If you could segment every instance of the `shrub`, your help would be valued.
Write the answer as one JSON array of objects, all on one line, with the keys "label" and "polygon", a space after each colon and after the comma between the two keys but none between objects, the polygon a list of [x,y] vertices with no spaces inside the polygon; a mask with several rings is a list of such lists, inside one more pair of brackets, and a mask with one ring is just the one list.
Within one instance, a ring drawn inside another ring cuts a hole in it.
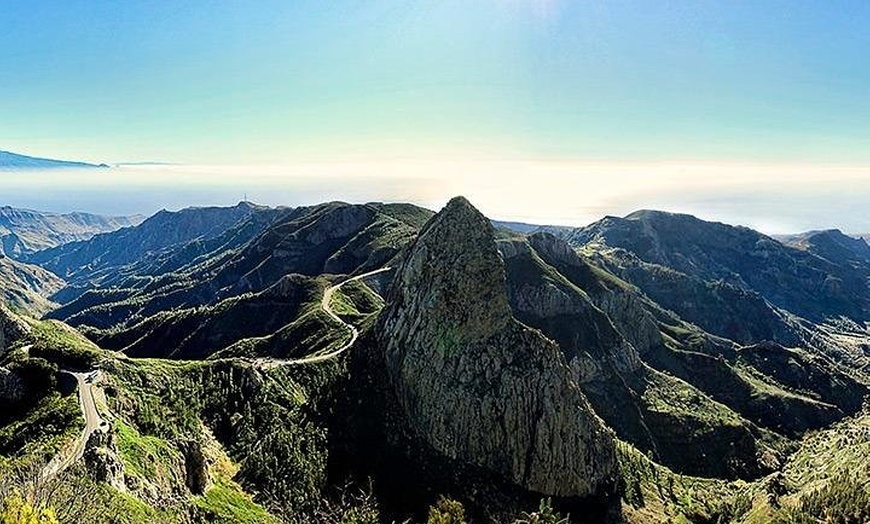
[{"label": "shrub", "polygon": [[427,524],[467,524],[464,506],[460,502],[441,496],[438,500],[436,504],[429,509]]}]

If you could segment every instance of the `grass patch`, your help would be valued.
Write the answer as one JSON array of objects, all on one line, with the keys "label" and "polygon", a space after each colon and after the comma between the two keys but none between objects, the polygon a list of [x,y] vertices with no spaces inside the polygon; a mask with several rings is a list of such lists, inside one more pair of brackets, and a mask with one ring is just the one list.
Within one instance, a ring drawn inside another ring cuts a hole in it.
[{"label": "grass patch", "polygon": [[116,433],[118,448],[125,467],[125,474],[137,476],[152,483],[172,488],[183,486],[183,480],[178,473],[184,469],[184,460],[179,450],[165,440],[154,436],[143,436],[134,428],[117,419],[114,425]]},{"label": "grass patch", "polygon": [[373,292],[370,288],[360,281],[350,281],[334,291],[331,297],[330,307],[337,315],[347,322],[358,326],[367,317],[379,311],[384,305],[383,299]]},{"label": "grass patch", "polygon": [[243,492],[238,485],[230,481],[220,480],[203,495],[192,498],[193,504],[208,522],[226,524],[258,524],[277,523],[278,521],[261,506],[252,501],[250,496]]}]

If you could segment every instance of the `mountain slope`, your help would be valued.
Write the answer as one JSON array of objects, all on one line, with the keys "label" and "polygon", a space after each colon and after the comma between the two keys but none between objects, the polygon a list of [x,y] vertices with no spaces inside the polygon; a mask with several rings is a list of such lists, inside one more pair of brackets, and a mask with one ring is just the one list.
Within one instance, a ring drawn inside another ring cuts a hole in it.
[{"label": "mountain slope", "polygon": [[5,206],[0,208],[0,250],[8,256],[21,259],[37,251],[54,247],[71,242],[90,239],[94,235],[113,231],[138,224],[143,219],[137,216],[127,217],[104,216],[85,213],[75,213],[59,214],[12,208]]},{"label": "mountain slope", "polygon": [[[306,208],[253,213],[218,237],[198,239],[169,247],[140,261],[117,268],[111,265],[89,275],[98,282],[76,295],[71,287],[57,296],[71,295],[69,301],[48,315],[86,329],[91,337],[113,349],[127,348],[132,354],[143,356],[205,357],[251,337],[271,337],[285,346],[301,336],[316,341],[329,338],[315,334],[329,324],[316,308],[309,308],[323,282],[317,275],[359,273],[383,267],[417,234],[418,226],[432,214],[415,206],[399,205],[330,203]],[[270,353],[288,354],[288,349],[266,344],[244,344],[247,349],[259,348]]]},{"label": "mountain slope", "polygon": [[[750,276],[758,270],[778,278],[779,296],[803,300],[822,272],[832,279],[862,276],[861,247],[830,232],[808,235],[800,246],[788,247],[752,231],[648,212],[598,225],[589,238],[574,246],[544,230],[527,234],[498,230],[467,201],[457,197],[436,215],[411,205],[330,203],[298,209],[225,209],[162,215],[154,224],[99,236],[49,258],[63,267],[65,255],[76,284],[53,296],[71,298],[51,314],[80,325],[100,349],[60,322],[22,319],[0,308],[0,398],[15,409],[0,413],[0,506],[27,483],[8,483],[11,468],[75,448],[81,409],[65,369],[99,369],[87,387],[105,424],[61,482],[89,495],[87,517],[66,513],[63,499],[51,498],[63,521],[109,522],[117,514],[132,522],[502,522],[554,522],[569,511],[567,522],[678,522],[695,524],[780,522],[793,512],[814,520],[866,515],[867,414],[860,414],[870,381],[846,355],[867,353],[870,337],[858,321],[833,316],[861,289],[845,289],[845,302],[826,301],[804,318],[780,305]],[[386,265],[394,270],[333,290],[330,305],[346,329],[321,309],[324,290],[339,281]],[[325,350],[316,361],[280,361]],[[101,238],[116,235],[118,246]]]},{"label": "mountain slope", "polygon": [[818,321],[843,316],[859,321],[870,318],[870,298],[866,273],[839,262],[832,262],[811,253],[790,247],[748,228],[703,221],[691,216],[646,210],[636,212],[624,218],[608,217],[587,227],[575,230],[564,237],[574,246],[604,246],[626,250],[643,262],[668,268],[706,282],[721,282],[758,294],[773,305],[813,321]]},{"label": "mountain slope", "polygon": [[[328,340],[329,323],[320,312],[320,300],[326,286],[325,280],[297,275],[289,275],[260,293],[248,293],[226,299],[214,305],[168,311],[154,315],[128,329],[111,331],[94,335],[94,339],[104,348],[122,350],[129,356],[187,359],[204,359],[243,340],[268,336],[295,322],[307,321],[315,333],[322,330],[320,339]],[[301,343],[288,344],[288,350],[281,357],[302,356],[315,350]]]},{"label": "mountain slope", "polygon": [[[637,289],[583,260],[563,242],[548,234],[537,233],[525,240],[502,241],[499,245],[507,268],[510,303],[515,315],[525,324],[539,329],[558,344],[576,379],[596,411],[619,436],[661,462],[682,473],[714,475],[718,477],[754,477],[767,467],[758,463],[758,455],[778,439],[772,440],[741,415],[751,415],[741,405],[728,402],[719,394],[729,389],[710,388],[686,377],[675,378],[666,367],[659,366],[649,355],[668,350],[664,326],[674,324],[689,332],[691,328],[647,300]],[[753,417],[753,421],[771,423],[770,418]],[[679,342],[673,341],[674,348],[683,347]]]},{"label": "mountain slope", "polygon": [[38,252],[28,257],[28,261],[42,266],[64,277],[72,284],[83,284],[100,277],[103,272],[115,272],[129,264],[136,263],[153,256],[161,250],[198,239],[209,239],[219,236],[243,219],[260,212],[270,211],[244,202],[232,207],[187,208],[176,212],[161,211],[134,227],[98,235],[86,241],[74,242]]},{"label": "mountain slope", "polygon": [[815,231],[808,232],[798,235],[789,236],[782,239],[785,244],[811,253],[832,262],[845,262],[855,267],[866,269],[870,266],[870,246],[865,239],[848,236],[838,230]]},{"label": "mountain slope", "polygon": [[54,274],[40,267],[22,263],[0,255],[0,303],[18,310],[38,316],[46,312],[54,306],[48,298],[64,286],[64,282]]}]

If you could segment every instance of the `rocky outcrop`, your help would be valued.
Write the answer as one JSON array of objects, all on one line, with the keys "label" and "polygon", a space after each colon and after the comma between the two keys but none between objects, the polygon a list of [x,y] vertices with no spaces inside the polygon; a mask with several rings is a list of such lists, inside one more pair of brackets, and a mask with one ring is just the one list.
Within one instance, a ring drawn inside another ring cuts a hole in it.
[{"label": "rocky outcrop", "polygon": [[30,327],[16,315],[0,303],[0,357],[2,357],[10,345],[28,336],[30,332]]},{"label": "rocky outcrop", "polygon": [[96,429],[91,433],[84,450],[83,458],[89,473],[93,479],[99,482],[104,482],[122,491],[126,490],[123,462],[120,457],[113,433],[108,425]]},{"label": "rocky outcrop", "polygon": [[613,436],[594,413],[575,381],[557,345],[513,318],[507,295],[504,265],[496,247],[491,224],[463,198],[455,198],[425,226],[400,267],[378,328],[390,382],[398,403],[412,430],[435,450],[449,458],[485,469],[528,490],[554,496],[587,496],[613,489],[616,470]]},{"label": "rocky outcrop", "polygon": [[196,440],[187,440],[179,443],[179,447],[184,457],[185,469],[185,481],[186,485],[192,494],[197,495],[203,494],[211,487],[212,483],[209,473],[209,464],[202,443]]}]

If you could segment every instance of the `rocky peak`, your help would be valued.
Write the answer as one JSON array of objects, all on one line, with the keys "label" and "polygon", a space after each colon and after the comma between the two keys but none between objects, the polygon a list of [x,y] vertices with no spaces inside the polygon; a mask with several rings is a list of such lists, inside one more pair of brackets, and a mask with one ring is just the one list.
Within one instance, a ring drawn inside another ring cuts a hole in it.
[{"label": "rocky peak", "polygon": [[425,226],[397,278],[392,302],[411,311],[406,311],[427,325],[417,326],[422,330],[448,325],[467,342],[481,340],[503,328],[511,315],[505,291],[505,273],[494,239],[494,230],[489,221],[464,198],[458,197],[450,201],[444,209]]},{"label": "rocky peak", "polygon": [[399,405],[412,431],[437,451],[450,458],[489,470],[510,482],[536,492],[556,496],[586,496],[606,493],[614,489],[615,459],[612,437],[594,413],[573,378],[557,345],[513,319],[507,297],[505,267],[497,250],[492,225],[465,198],[455,198],[425,226],[399,269],[387,307],[378,326],[381,347],[385,350],[388,375]]}]

